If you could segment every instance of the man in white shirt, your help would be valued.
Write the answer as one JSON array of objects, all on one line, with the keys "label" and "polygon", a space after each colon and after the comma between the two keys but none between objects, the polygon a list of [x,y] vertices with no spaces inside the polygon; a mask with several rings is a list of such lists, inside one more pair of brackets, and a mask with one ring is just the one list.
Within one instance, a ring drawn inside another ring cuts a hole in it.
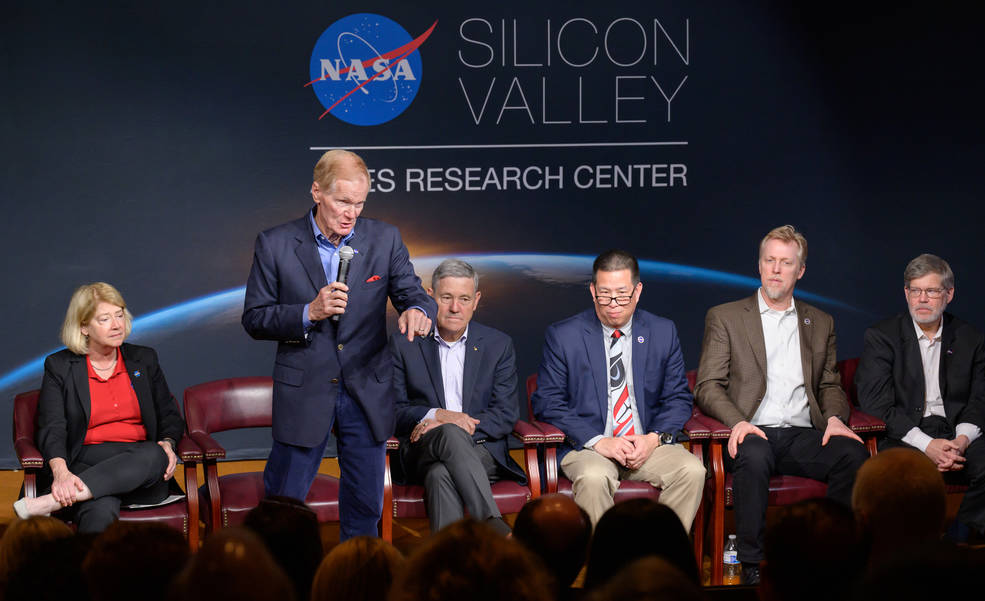
[{"label": "man in white shirt", "polygon": [[494,501],[490,482],[507,477],[525,483],[525,473],[510,456],[507,439],[518,416],[517,378],[513,343],[508,335],[470,320],[479,303],[478,275],[467,262],[449,258],[436,267],[428,293],[437,301],[436,327],[432,335],[408,341],[406,336],[396,334],[390,339],[394,358],[394,387],[396,398],[396,433],[401,441],[399,460],[392,467],[396,481],[423,482],[431,531],[435,532],[463,517],[465,511],[475,519],[484,521],[504,534],[510,531]]},{"label": "man in white shirt", "polygon": [[958,541],[967,537],[970,528],[981,534],[985,529],[985,445],[981,438],[985,417],[985,340],[980,330],[944,311],[954,296],[954,275],[948,263],[935,255],[923,254],[910,261],[904,272],[904,295],[910,311],[880,322],[866,331],[864,349],[855,377],[862,409],[887,422],[887,433],[879,449],[907,445],[924,452],[944,475],[946,482],[970,484],[958,513],[956,526],[950,532]]},{"label": "man in white shirt", "polygon": [[806,271],[807,241],[794,227],[787,225],[773,229],[760,241],[759,268],[762,286],[753,297],[713,307],[706,316],[705,331],[695,390],[695,401],[701,410],[731,428],[726,463],[734,475],[733,486],[738,554],[746,584],[758,583],[770,476],[780,474],[801,476],[828,482],[827,496],[848,506],[857,468],[869,457],[859,437],[848,428],[849,407],[836,366],[836,342],[832,316],[792,297],[796,283]]}]

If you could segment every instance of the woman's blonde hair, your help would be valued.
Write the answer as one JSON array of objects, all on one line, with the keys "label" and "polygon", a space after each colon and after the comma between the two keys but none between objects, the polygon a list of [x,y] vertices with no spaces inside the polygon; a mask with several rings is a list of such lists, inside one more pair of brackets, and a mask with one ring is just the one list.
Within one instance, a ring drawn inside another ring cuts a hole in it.
[{"label": "woman's blonde hair", "polygon": [[127,309],[125,301],[117,289],[108,283],[97,282],[80,286],[72,295],[61,331],[61,341],[68,349],[77,354],[84,355],[88,353],[88,337],[82,333],[82,326],[91,321],[100,302],[106,302],[124,309],[125,332],[124,339],[131,333],[133,316]]}]

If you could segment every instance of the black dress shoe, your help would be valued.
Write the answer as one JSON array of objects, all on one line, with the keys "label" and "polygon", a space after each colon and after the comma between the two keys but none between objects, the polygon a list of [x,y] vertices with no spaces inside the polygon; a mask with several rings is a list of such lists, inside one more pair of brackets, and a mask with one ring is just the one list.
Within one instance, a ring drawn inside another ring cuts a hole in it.
[{"label": "black dress shoe", "polygon": [[744,563],[742,566],[742,583],[745,585],[758,585],[760,581],[760,569],[758,564],[748,564]]}]

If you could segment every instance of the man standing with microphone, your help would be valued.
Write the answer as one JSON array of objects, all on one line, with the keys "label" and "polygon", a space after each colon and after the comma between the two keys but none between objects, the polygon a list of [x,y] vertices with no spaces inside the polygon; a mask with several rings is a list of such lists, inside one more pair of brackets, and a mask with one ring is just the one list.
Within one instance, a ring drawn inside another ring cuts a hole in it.
[{"label": "man standing with microphone", "polygon": [[[341,475],[339,504],[342,540],[361,535],[376,536],[382,509],[385,442],[394,431],[391,358],[386,349],[386,306],[388,297],[399,313],[398,328],[409,340],[429,333],[437,305],[422,288],[396,226],[360,217],[371,182],[363,159],[351,152],[331,149],[316,163],[311,192],[315,205],[303,217],[260,233],[256,239],[254,261],[246,288],[242,325],[253,338],[279,342],[273,372],[273,445],[263,474],[266,496],[282,495],[304,500],[318,470],[330,431],[336,431]],[[346,246],[353,252],[347,268],[339,266]]]}]

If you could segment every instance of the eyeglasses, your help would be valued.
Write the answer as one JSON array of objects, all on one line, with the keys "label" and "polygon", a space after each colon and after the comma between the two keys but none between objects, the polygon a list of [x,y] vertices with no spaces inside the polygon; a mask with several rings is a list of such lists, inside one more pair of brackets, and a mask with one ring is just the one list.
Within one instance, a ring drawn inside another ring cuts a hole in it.
[{"label": "eyeglasses", "polygon": [[618,306],[623,306],[628,305],[632,299],[632,294],[627,296],[596,296],[595,299],[600,306],[609,306],[614,300]]},{"label": "eyeglasses", "polygon": [[907,289],[909,297],[916,299],[921,297],[926,292],[928,299],[937,299],[941,298],[947,289],[943,288],[929,288],[925,289],[909,287]]}]

